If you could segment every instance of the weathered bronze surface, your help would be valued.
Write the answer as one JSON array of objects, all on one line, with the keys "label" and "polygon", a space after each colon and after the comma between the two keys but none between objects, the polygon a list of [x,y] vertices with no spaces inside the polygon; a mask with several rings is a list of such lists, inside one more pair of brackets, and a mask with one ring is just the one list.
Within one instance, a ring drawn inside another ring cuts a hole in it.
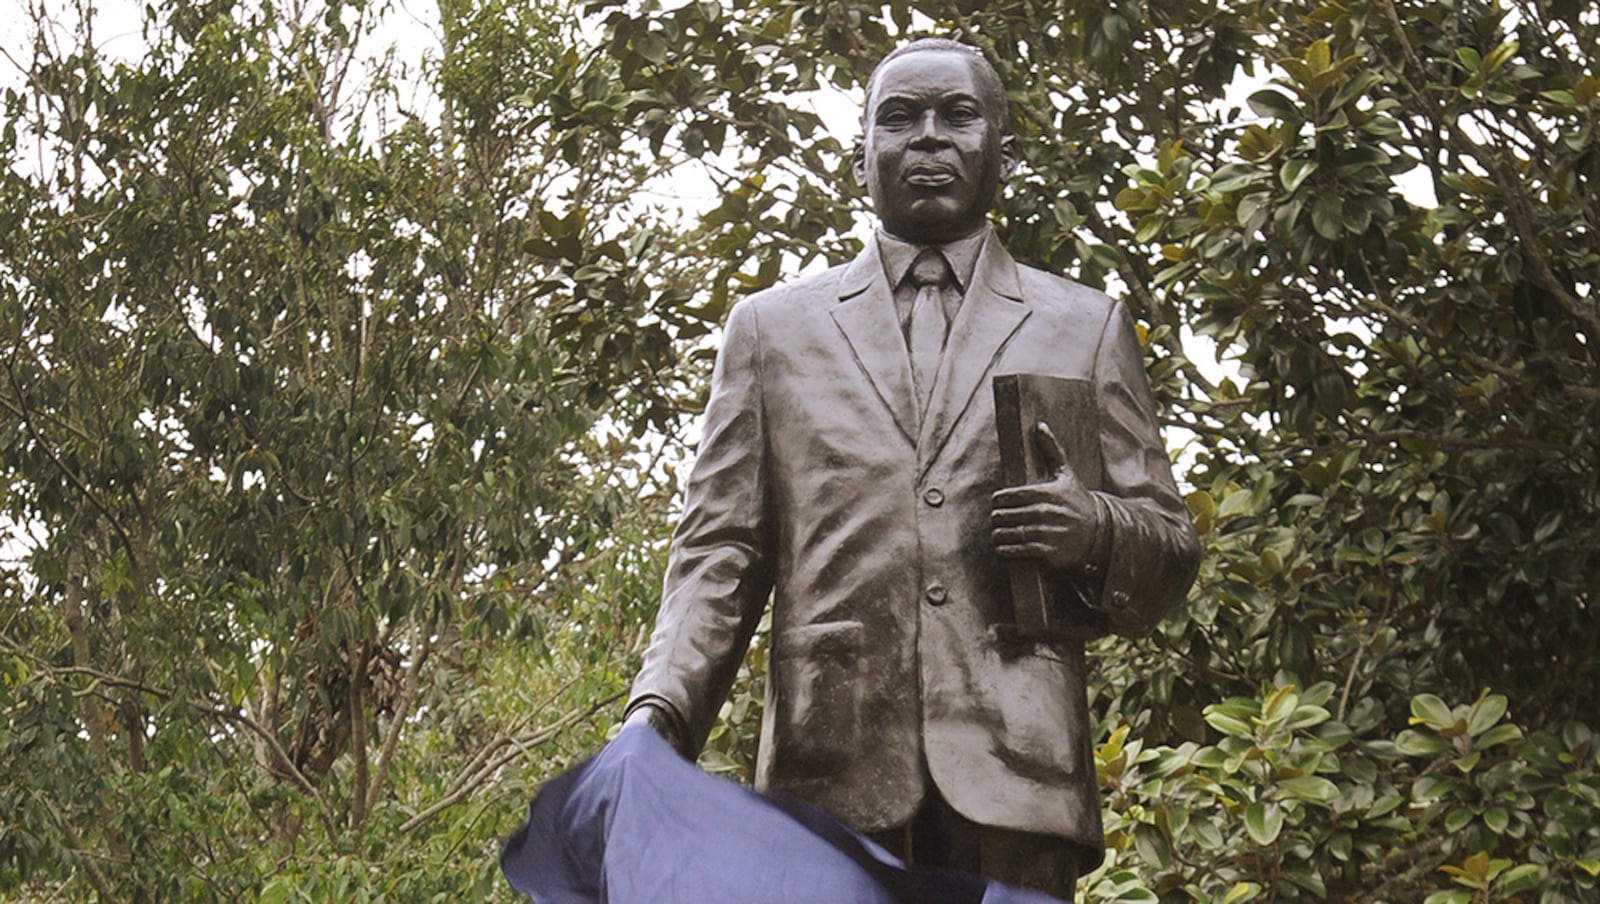
[{"label": "weathered bronze surface", "polygon": [[[1021,557],[1071,581],[1105,626],[1124,635],[1145,632],[1184,596],[1196,573],[1198,546],[1160,437],[1132,319],[1122,305],[1097,291],[1014,262],[987,224],[987,210],[1015,162],[1001,87],[987,62],[968,49],[921,41],[889,55],[874,74],[854,170],[873,200],[883,228],[853,262],[755,295],[733,309],[714,374],[699,452],[671,553],[658,624],[633,691],[629,717],[652,722],[687,755],[703,745],[771,595],[771,654],[757,785],[825,806],[868,832],[905,825],[932,792],[977,825],[1063,838],[1096,860],[1104,842],[1090,744],[1083,645],[1068,632],[1039,639],[1015,629],[1006,562]],[[1045,483],[1003,488],[992,378],[1011,373],[1067,378],[1090,388],[1095,411],[1067,446],[1098,445],[1100,473],[1081,480],[1069,462]],[[944,348],[915,363],[910,349],[922,292],[946,301]],[[916,266],[928,247],[939,248],[949,268]],[[922,411],[914,373],[933,374]],[[911,280],[911,269],[928,269],[940,278]]]}]

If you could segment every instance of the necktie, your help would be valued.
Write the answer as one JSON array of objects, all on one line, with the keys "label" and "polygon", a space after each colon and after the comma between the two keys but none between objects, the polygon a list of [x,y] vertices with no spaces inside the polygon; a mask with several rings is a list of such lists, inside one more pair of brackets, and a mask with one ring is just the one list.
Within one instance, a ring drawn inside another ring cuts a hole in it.
[{"label": "necktie", "polygon": [[920,254],[910,269],[909,280],[917,290],[912,306],[909,333],[909,348],[920,413],[926,412],[942,353],[948,327],[946,316],[946,296],[953,285],[954,277],[943,254],[938,249],[927,249]]}]

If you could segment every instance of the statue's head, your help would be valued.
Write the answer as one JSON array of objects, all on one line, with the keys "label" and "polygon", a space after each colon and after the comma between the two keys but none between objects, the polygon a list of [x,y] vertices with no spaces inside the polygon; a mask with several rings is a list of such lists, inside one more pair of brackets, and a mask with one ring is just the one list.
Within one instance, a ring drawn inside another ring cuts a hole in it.
[{"label": "statue's head", "polygon": [[941,243],[973,233],[983,224],[1000,182],[1011,174],[1016,164],[1005,93],[995,70],[976,49],[946,39],[922,39],[899,47],[880,62],[869,80],[863,119],[864,134],[853,155],[855,177],[866,188],[885,229],[899,239],[922,244]]}]

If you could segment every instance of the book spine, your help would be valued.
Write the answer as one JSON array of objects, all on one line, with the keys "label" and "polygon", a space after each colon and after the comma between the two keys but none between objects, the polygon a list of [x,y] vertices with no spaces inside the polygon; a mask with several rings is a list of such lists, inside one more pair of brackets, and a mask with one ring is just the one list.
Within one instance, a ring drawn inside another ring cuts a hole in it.
[{"label": "book spine", "polygon": [[[1020,486],[1030,482],[1030,429],[1025,418],[1022,379],[1017,375],[1000,375],[993,380],[1002,481],[1005,486]],[[1057,627],[1051,611],[1046,575],[1039,564],[1030,560],[1013,560],[1007,564],[1012,603],[1012,617],[1019,630],[1028,633],[1038,633]]]}]

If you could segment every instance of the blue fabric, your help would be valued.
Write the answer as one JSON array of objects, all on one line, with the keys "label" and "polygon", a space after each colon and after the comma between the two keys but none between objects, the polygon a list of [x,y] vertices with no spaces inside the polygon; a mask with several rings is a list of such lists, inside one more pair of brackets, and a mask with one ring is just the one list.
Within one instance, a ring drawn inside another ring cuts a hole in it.
[{"label": "blue fabric", "polygon": [[530,805],[526,825],[507,842],[501,854],[502,870],[512,886],[539,904],[961,904],[1060,904],[1059,899],[1035,892],[1015,890],[964,873],[908,867],[863,836],[816,807],[766,797],[730,781],[706,774],[680,757],[648,726],[628,726],[597,755],[547,783]]}]

